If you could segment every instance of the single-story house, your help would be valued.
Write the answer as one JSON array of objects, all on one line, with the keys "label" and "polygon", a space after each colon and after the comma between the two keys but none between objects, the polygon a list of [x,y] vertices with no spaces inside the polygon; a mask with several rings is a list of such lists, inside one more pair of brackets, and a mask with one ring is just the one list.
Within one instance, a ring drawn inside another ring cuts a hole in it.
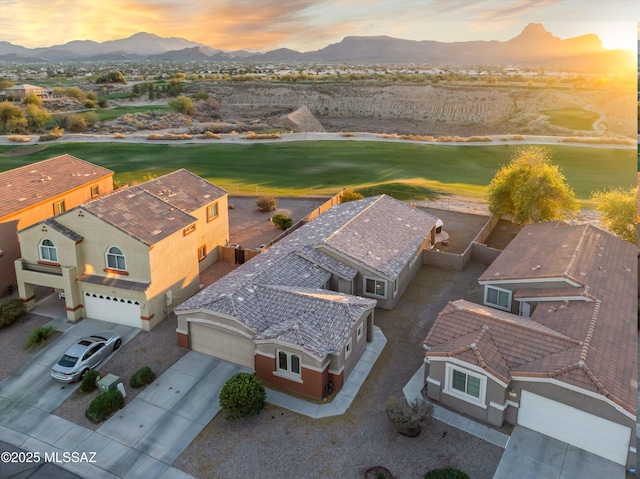
[{"label": "single-story house", "polygon": [[493,425],[519,424],[620,464],[635,465],[635,439],[637,392],[637,351],[636,246],[590,225],[570,226],[560,222],[527,225],[479,278],[485,304],[480,305],[461,300],[450,302],[439,314],[425,340],[425,379],[428,397]]},{"label": "single-story house", "polygon": [[248,262],[239,267],[176,308],[178,342],[180,346],[253,369],[264,382],[313,398],[322,398],[330,388],[338,392],[365,349],[366,342],[373,339],[374,307],[392,308],[422,263],[422,252],[434,244],[437,218],[385,195],[339,204],[296,230]]},{"label": "single-story house", "polygon": [[113,171],[69,155],[65,154],[0,173],[0,272],[0,297],[15,290],[17,285],[14,263],[20,256],[20,246],[17,231],[113,191]]},{"label": "single-story house", "polygon": [[229,237],[227,192],[186,170],[182,169],[139,185],[120,189],[115,192],[84,204],[19,231],[21,258],[15,261],[20,296],[30,309],[34,307],[34,285],[50,286],[64,296],[68,320],[74,322],[83,317],[89,317],[150,330],[172,311],[173,307],[199,290],[199,275],[203,265],[217,261],[219,247],[227,244]]}]

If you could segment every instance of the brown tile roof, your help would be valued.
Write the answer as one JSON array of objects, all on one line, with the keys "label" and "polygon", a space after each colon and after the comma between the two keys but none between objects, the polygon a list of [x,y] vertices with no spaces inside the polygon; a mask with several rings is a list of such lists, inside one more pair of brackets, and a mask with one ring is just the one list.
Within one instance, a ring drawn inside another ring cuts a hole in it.
[{"label": "brown tile roof", "polygon": [[228,193],[224,190],[185,169],[180,169],[173,172],[138,185],[139,187],[184,211],[190,213],[201,207],[209,204]]},{"label": "brown tile roof", "polygon": [[0,219],[26,209],[53,197],[58,196],[68,191],[107,176],[113,175],[113,171],[66,154],[0,173]]},{"label": "brown tile roof", "polygon": [[147,245],[152,245],[195,222],[196,218],[157,197],[138,186],[134,186],[129,188],[121,189],[115,192],[84,204],[82,208],[132,237]]},{"label": "brown tile roof", "polygon": [[114,276],[107,277],[88,274],[83,274],[77,278],[77,282],[106,286],[133,291],[143,292],[147,290],[151,283],[140,282],[122,279],[118,277],[112,277]]},{"label": "brown tile roof", "polygon": [[[294,312],[297,304],[308,304],[309,317],[329,321],[335,331],[344,331],[344,325],[351,327],[352,317],[334,305],[346,302],[372,307],[376,304],[375,300],[343,295],[322,289],[333,273],[342,278],[354,278],[358,271],[315,248],[329,238],[341,233],[340,242],[350,248],[358,244],[347,241],[345,234],[358,232],[360,249],[372,250],[391,263],[391,272],[400,259],[409,262],[428,231],[435,225],[436,218],[383,195],[337,205],[288,235],[271,247],[181,304],[174,310],[183,311],[203,309],[233,316],[256,332],[275,337],[283,337],[284,331],[299,320],[300,315]],[[321,326],[322,322],[313,320],[305,334],[306,340],[299,344],[317,356],[323,351],[318,345],[327,344],[332,333]],[[266,320],[265,310],[279,307],[291,300],[291,307],[274,316],[283,325],[279,326]],[[370,219],[378,217],[389,219],[403,218],[403,227],[390,228]],[[372,233],[375,228],[382,228],[386,234],[375,233],[375,240],[368,239],[366,233]],[[375,242],[381,242],[392,252],[382,250]],[[378,259],[377,268],[387,270]],[[266,285],[279,288],[265,289]],[[413,222],[410,227],[405,226],[409,221]],[[324,294],[322,302],[317,299]],[[335,318],[331,315],[341,311]]]},{"label": "brown tile roof", "polygon": [[[539,279],[546,276],[570,278],[580,285],[572,289],[578,294],[572,295],[570,287],[540,289],[537,298],[544,299],[552,296],[577,296],[576,300],[539,302],[529,319],[487,307],[458,302],[451,304],[464,306],[463,310],[453,310],[451,305],[442,311],[425,341],[426,345],[435,347],[426,354],[451,355],[455,345],[446,343],[469,333],[472,326],[477,330],[488,324],[490,335],[508,364],[510,378],[542,377],[555,379],[602,395],[635,414],[637,399],[637,372],[636,287],[637,275],[636,246],[591,226],[570,226],[560,223],[527,225],[485,272],[478,281]],[[578,341],[577,345],[555,350],[551,339],[541,345],[539,326],[546,328],[545,333]],[[536,290],[524,283],[523,288],[516,291],[516,296],[527,297],[536,295]],[[502,370],[494,362],[486,361],[488,370],[499,376]],[[504,345],[495,339],[497,334],[515,335]],[[513,322],[497,322],[506,316]],[[496,326],[505,333],[495,333]],[[458,317],[466,318],[459,325]]]}]

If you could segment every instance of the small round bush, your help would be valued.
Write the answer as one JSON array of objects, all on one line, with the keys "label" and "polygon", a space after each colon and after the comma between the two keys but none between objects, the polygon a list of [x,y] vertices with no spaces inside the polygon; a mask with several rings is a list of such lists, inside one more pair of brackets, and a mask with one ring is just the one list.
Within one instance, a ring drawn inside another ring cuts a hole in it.
[{"label": "small round bush", "polygon": [[256,199],[256,204],[259,211],[262,212],[272,211],[276,209],[277,200],[272,196],[262,196]]},{"label": "small round bush", "polygon": [[84,376],[80,385],[79,389],[83,392],[88,393],[94,391],[97,387],[97,382],[100,378],[99,373],[95,370],[91,368]]},{"label": "small round bush", "polygon": [[220,406],[227,419],[234,419],[249,415],[257,414],[264,408],[266,397],[266,392],[262,383],[254,374],[246,373],[238,373],[230,378],[223,387],[220,394]]},{"label": "small round bush", "polygon": [[139,388],[151,384],[155,380],[156,376],[153,372],[150,367],[143,367],[134,373],[130,380],[130,386],[134,388]]},{"label": "small round bush", "polygon": [[0,304],[0,328],[7,326],[11,324],[16,321],[19,317],[23,315],[26,310],[26,306],[25,303],[19,300],[11,300]]},{"label": "small round bush", "polygon": [[424,479],[470,479],[468,475],[462,471],[451,467],[445,467],[447,468],[436,469],[429,471],[424,475]]},{"label": "small round bush", "polygon": [[274,215],[271,219],[274,224],[281,230],[285,230],[291,227],[293,223],[292,217],[285,214],[279,213]]},{"label": "small round bush", "polygon": [[125,404],[124,399],[119,390],[105,392],[99,395],[92,401],[88,409],[86,410],[85,415],[88,419],[95,423],[99,423],[105,420],[116,411],[123,408]]}]

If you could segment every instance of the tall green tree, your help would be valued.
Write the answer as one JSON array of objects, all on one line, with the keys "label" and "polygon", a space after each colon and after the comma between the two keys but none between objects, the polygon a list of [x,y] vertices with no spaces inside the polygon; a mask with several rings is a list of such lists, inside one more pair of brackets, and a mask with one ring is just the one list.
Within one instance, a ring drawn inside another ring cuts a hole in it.
[{"label": "tall green tree", "polygon": [[592,194],[592,200],[596,202],[596,209],[601,213],[602,217],[601,221],[606,228],[614,234],[632,243],[637,243],[637,219],[640,215],[638,212],[638,193],[637,188],[614,188],[606,190],[597,191]]},{"label": "tall green tree", "polygon": [[40,107],[34,104],[28,104],[26,107],[26,115],[28,126],[30,130],[37,130],[43,127],[49,120],[51,116],[47,110]]},{"label": "tall green tree", "polygon": [[501,168],[488,186],[489,210],[498,217],[512,216],[516,223],[523,224],[556,220],[563,220],[575,214],[579,207],[573,191],[568,184],[559,167],[551,162],[551,155],[548,149],[536,146],[518,149],[513,156],[509,164]]}]

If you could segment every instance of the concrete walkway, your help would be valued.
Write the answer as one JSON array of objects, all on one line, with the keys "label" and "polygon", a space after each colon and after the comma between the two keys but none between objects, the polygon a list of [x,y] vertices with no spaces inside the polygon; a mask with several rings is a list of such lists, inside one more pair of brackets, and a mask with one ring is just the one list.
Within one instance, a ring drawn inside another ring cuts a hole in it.
[{"label": "concrete walkway", "polygon": [[300,414],[313,418],[320,418],[344,414],[351,404],[380,354],[387,341],[380,328],[374,326],[373,340],[366,345],[366,350],[338,393],[331,402],[324,404],[313,403],[284,393],[267,389],[267,402]]},{"label": "concrete walkway", "polygon": [[[509,441],[509,436],[470,419],[467,418],[446,409],[434,403],[433,418],[438,420],[502,448],[506,448]],[[424,386],[424,365],[422,365],[403,389],[403,393],[407,401],[411,401],[422,397],[422,390]]]}]

